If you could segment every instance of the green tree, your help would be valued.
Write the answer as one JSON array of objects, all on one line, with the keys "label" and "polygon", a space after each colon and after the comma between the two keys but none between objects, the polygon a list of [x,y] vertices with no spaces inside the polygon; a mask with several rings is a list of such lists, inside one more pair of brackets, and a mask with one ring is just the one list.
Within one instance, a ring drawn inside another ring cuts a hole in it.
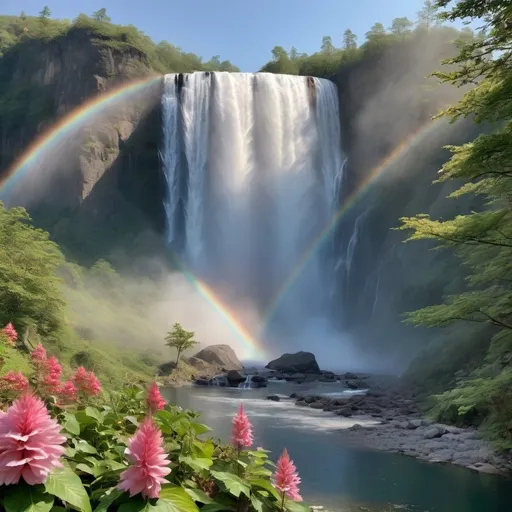
[{"label": "green tree", "polygon": [[289,58],[292,60],[296,60],[297,59],[299,55],[297,49],[294,47],[292,47],[289,54]]},{"label": "green tree", "polygon": [[[444,62],[453,69],[436,73],[437,77],[458,87],[469,86],[462,99],[443,113],[455,120],[464,117],[472,117],[477,123],[488,122],[497,127],[493,132],[479,135],[475,140],[462,146],[450,146],[453,156],[443,167],[438,181],[455,180],[462,185],[450,196],[456,198],[465,194],[477,194],[485,198],[486,206],[479,211],[442,221],[431,219],[427,214],[403,219],[401,228],[412,232],[408,240],[427,239],[436,241],[439,247],[448,247],[456,253],[469,271],[467,290],[447,297],[444,304],[430,306],[409,314],[407,321],[432,327],[447,325],[457,321],[492,325],[496,330],[483,365],[459,386],[446,392],[438,400],[438,412],[446,412],[466,423],[468,417],[484,417],[489,434],[506,441],[503,446],[512,448],[512,272],[512,27],[512,8],[509,0],[494,0],[487,2],[460,0],[441,17],[450,21],[470,19],[483,19],[489,31],[480,37],[463,40],[458,55]],[[437,5],[444,7],[450,4],[450,0],[440,0]]]},{"label": "green tree", "polygon": [[418,26],[427,30],[427,31],[433,26],[439,24],[440,20],[439,21],[438,9],[437,5],[431,0],[425,0],[423,7],[417,14],[418,20]]},{"label": "green tree", "polygon": [[47,4],[45,5],[41,12],[39,14],[39,18],[43,23],[47,23],[47,21],[50,17],[51,15],[51,11]]},{"label": "green tree", "polygon": [[63,322],[63,311],[65,304],[62,297],[61,282],[55,272],[64,259],[57,245],[50,240],[47,232],[33,227],[30,223],[30,217],[23,208],[6,209],[0,201],[0,326],[11,321],[20,333],[32,323],[42,336],[53,335]]},{"label": "green tree", "polygon": [[272,50],[272,55],[274,60],[277,61],[283,57],[288,57],[288,55],[286,51],[283,47],[279,46],[275,46]]},{"label": "green tree", "polygon": [[396,18],[392,20],[392,24],[390,28],[392,34],[398,36],[403,37],[410,33],[411,33],[411,29],[414,23],[406,17],[399,17],[401,18]]},{"label": "green tree", "polygon": [[177,354],[176,363],[178,364],[182,353],[198,344],[198,342],[194,340],[195,333],[191,331],[185,331],[179,322],[174,323],[172,331],[169,332],[165,338],[166,346],[177,349]]},{"label": "green tree", "polygon": [[330,55],[334,53],[336,49],[333,44],[332,42],[332,38],[329,36],[325,36],[322,38],[321,51],[322,53]]},{"label": "green tree", "polygon": [[21,11],[20,15],[20,19],[23,21],[25,21],[27,17],[26,16],[25,12],[23,11]]},{"label": "green tree", "polygon": [[377,42],[383,38],[384,36],[385,38],[386,33],[385,29],[382,23],[376,22],[365,35],[367,41],[372,42]]},{"label": "green tree", "polygon": [[343,48],[347,50],[354,49],[358,48],[357,47],[357,37],[350,29],[346,29],[343,35]]},{"label": "green tree", "polygon": [[98,21],[110,23],[111,22],[111,18],[106,14],[106,8],[102,8],[97,11],[96,11],[92,14],[92,18]]}]

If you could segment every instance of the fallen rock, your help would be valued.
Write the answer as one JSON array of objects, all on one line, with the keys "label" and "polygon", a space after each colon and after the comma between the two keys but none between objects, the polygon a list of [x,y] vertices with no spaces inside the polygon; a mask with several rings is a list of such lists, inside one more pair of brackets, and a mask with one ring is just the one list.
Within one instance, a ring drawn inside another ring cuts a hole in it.
[{"label": "fallen rock", "polygon": [[240,371],[236,370],[229,370],[227,374],[227,381],[228,379],[230,385],[234,385],[236,386],[246,380],[246,378]]},{"label": "fallen rock", "polygon": [[[195,358],[220,367],[225,369],[226,371],[233,370],[242,370],[242,364],[238,359],[233,349],[228,345],[221,344],[217,345],[213,345],[206,347],[193,356]],[[189,359],[189,364],[193,364],[190,361]]]},{"label": "fallen rock", "polygon": [[266,368],[276,370],[287,373],[309,373],[320,374],[321,372],[315,357],[313,353],[301,351],[293,354],[287,353],[277,359],[270,361],[266,366]]}]

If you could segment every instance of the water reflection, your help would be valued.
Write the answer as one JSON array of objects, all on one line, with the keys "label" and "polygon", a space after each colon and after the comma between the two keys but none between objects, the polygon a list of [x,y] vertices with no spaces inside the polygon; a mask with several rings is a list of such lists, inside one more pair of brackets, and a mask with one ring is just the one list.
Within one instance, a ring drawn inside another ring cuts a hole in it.
[{"label": "water reflection", "polygon": [[[294,460],[302,478],[302,493],[307,502],[325,505],[329,510],[356,511],[369,511],[400,510],[420,512],[512,512],[512,482],[489,475],[483,475],[455,467],[429,464],[403,456],[362,450],[346,445],[337,430],[359,423],[364,423],[361,419],[343,418],[320,411],[298,407],[289,401],[272,402],[264,399],[267,395],[277,393],[286,396],[297,390],[304,392],[304,388],[296,385],[272,384],[268,389],[244,390],[221,388],[183,388],[162,390],[167,399],[184,407],[201,411],[203,421],[213,428],[214,435],[225,441],[229,440],[232,418],[242,400],[254,426],[255,444],[272,450],[275,459],[285,446]],[[331,393],[336,390],[335,384],[324,384],[310,390],[318,394]]]}]

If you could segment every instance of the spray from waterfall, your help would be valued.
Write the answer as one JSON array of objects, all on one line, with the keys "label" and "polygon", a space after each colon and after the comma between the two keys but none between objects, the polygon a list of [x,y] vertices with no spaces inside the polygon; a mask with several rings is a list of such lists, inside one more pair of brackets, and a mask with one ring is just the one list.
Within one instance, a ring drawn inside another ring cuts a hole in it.
[{"label": "spray from waterfall", "polygon": [[[163,99],[163,164],[167,185],[166,204],[168,239],[192,271],[219,293],[228,304],[250,303],[261,312],[268,308],[297,262],[337,210],[344,159],[340,149],[340,131],[337,92],[334,83],[321,79],[263,73],[194,73],[166,76]],[[297,282],[296,292],[284,301],[276,314],[274,324],[266,335],[270,343],[278,343],[280,348],[301,349],[311,342],[301,339],[307,322],[328,324],[334,272],[333,256],[320,252],[310,261]]]}]

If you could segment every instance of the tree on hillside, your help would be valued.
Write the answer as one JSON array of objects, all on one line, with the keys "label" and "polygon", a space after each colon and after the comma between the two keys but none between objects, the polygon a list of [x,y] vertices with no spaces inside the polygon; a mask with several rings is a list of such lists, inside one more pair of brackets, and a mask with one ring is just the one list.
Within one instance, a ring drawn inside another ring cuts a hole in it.
[{"label": "tree on hillside", "polygon": [[281,46],[275,46],[272,50],[272,55],[274,60],[277,61],[281,58],[284,57],[288,57],[288,55],[285,49]]},{"label": "tree on hillside", "polygon": [[106,8],[102,8],[97,11],[96,11],[92,14],[92,18],[98,21],[103,22],[107,22],[107,23],[111,22],[111,18],[106,14]]},{"label": "tree on hillside", "polygon": [[292,60],[296,60],[298,57],[298,52],[296,48],[294,47],[292,47],[289,53],[289,58]]},{"label": "tree on hillside", "polygon": [[[408,314],[408,322],[429,326],[442,326],[458,321],[493,325],[498,331],[492,339],[486,359],[482,366],[459,386],[445,393],[439,400],[439,410],[454,411],[464,422],[467,414],[487,417],[486,424],[492,429],[491,434],[507,441],[502,446],[512,448],[512,294],[512,27],[512,10],[509,0],[495,0],[488,2],[460,0],[441,16],[450,21],[472,19],[484,20],[487,35],[462,41],[459,55],[446,61],[453,70],[435,73],[437,77],[456,86],[471,85],[459,102],[443,112],[453,120],[471,116],[477,123],[488,122],[498,127],[493,132],[479,135],[475,140],[462,146],[450,147],[454,155],[442,168],[439,181],[455,180],[462,185],[450,196],[456,198],[465,194],[477,194],[486,198],[486,206],[480,211],[441,221],[432,219],[427,214],[403,219],[401,228],[412,232],[408,240],[427,239],[436,241],[440,247],[449,247],[460,257],[462,262],[470,271],[467,290],[445,298],[444,304],[430,306]],[[450,4],[450,0],[438,0],[438,6],[444,7]]]},{"label": "tree on hillside", "polygon": [[330,55],[330,54],[334,53],[336,48],[334,46],[332,42],[332,38],[329,36],[325,36],[322,38],[321,51],[322,53]]},{"label": "tree on hillside", "polygon": [[343,48],[347,50],[350,49],[356,49],[357,47],[357,37],[350,29],[346,29],[343,35]]},{"label": "tree on hillside", "polygon": [[20,19],[23,21],[25,21],[27,17],[26,16],[25,12],[22,10],[20,14]]},{"label": "tree on hillside", "polygon": [[47,232],[33,227],[30,223],[30,217],[23,208],[6,209],[0,201],[0,326],[12,322],[18,331],[23,332],[29,325],[34,325],[39,333],[44,336],[53,334],[62,325],[64,303],[61,291],[61,282],[55,272],[64,259],[57,245],[50,240]]},{"label": "tree on hillside", "polygon": [[49,7],[46,4],[39,14],[39,19],[44,23],[46,23],[48,19],[49,19],[51,15],[51,11]]},{"label": "tree on hillside", "polygon": [[399,17],[401,18],[396,18],[392,20],[392,24],[390,28],[392,34],[402,37],[410,33],[413,25],[413,22],[406,17]]},{"label": "tree on hillside", "polygon": [[384,27],[382,23],[376,22],[365,35],[367,41],[372,42],[377,42],[387,35]]},{"label": "tree on hillside", "polygon": [[417,13],[418,19],[418,26],[427,30],[428,31],[431,27],[440,23],[438,12],[438,8],[436,4],[431,0],[425,0],[423,8]]},{"label": "tree on hillside", "polygon": [[174,323],[172,331],[169,332],[165,338],[166,346],[177,349],[177,354],[176,363],[178,364],[182,353],[198,344],[198,342],[194,340],[195,333],[191,331],[185,331],[179,322]]}]

